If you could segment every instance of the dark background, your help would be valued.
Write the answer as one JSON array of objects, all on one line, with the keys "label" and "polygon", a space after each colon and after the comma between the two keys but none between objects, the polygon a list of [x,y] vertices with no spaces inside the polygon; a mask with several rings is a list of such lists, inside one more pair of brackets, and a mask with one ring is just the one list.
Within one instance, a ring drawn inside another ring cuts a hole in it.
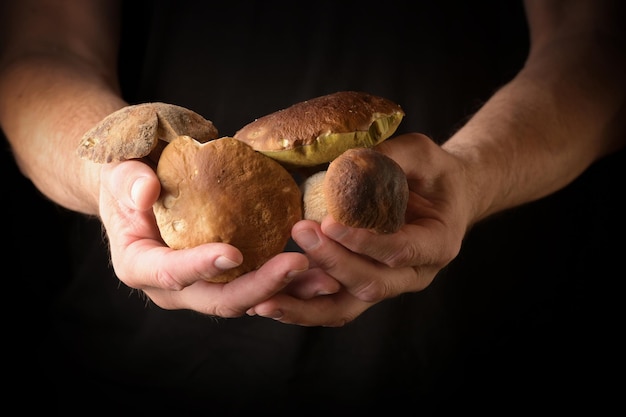
[{"label": "dark background", "polygon": [[[425,291],[380,303],[343,329],[299,329],[256,318],[206,322],[185,312],[164,312],[148,306],[112,278],[89,287],[91,269],[107,268],[106,251],[93,251],[81,235],[99,236],[99,223],[71,213],[45,200],[17,170],[4,141],[1,167],[6,186],[2,204],[9,233],[3,249],[5,289],[8,356],[4,359],[11,388],[30,396],[19,404],[25,409],[57,404],[68,411],[73,397],[90,399],[97,409],[136,408],[158,414],[179,400],[195,410],[192,393],[206,391],[206,402],[229,405],[234,410],[296,411],[306,415],[371,411],[372,404],[385,404],[390,412],[402,406],[419,413],[467,410],[506,413],[541,409],[555,411],[621,409],[622,338],[624,309],[620,290],[624,275],[624,150],[597,163],[569,186],[545,199],[496,215],[471,229],[460,255]],[[230,134],[254,118],[302,100],[337,90],[362,89],[394,99],[408,114],[399,131],[420,131],[442,142],[522,65],[527,46],[522,10],[517,2],[457,2],[421,3],[415,14],[399,13],[393,1],[372,9],[346,2],[317,2],[328,11],[323,21],[296,3],[267,2],[262,6],[238,2],[207,3],[220,11],[210,16],[202,2],[175,3],[160,1],[130,4],[120,65],[125,94],[130,103],[157,100],[186,106],[212,120],[223,134]],[[163,363],[169,354],[182,356],[188,347],[191,363],[197,348],[136,335],[148,325],[170,329],[182,323],[190,329],[220,328],[232,337],[198,334],[198,341],[216,347],[217,363],[205,362],[211,383],[195,375],[195,390],[175,379],[184,363]],[[113,341],[115,321],[100,323],[100,298],[112,297],[119,323],[128,323],[129,337]],[[348,38],[368,43],[361,48],[347,48],[338,41],[346,15],[361,22],[361,31]],[[64,320],[84,326],[84,339],[73,336],[56,345],[56,334],[68,328]],[[101,366],[115,375],[108,382],[92,383],[89,379]],[[138,368],[124,369],[124,359],[111,354],[123,345]],[[127,311],[147,313],[140,326],[121,313]],[[325,39],[309,37],[306,28],[321,25]],[[183,41],[190,36],[205,43],[197,52]],[[64,356],[97,364],[85,371]],[[86,312],[81,320],[65,317],[75,311]],[[59,381],[79,375],[67,388]],[[140,387],[135,371],[149,382]],[[292,47],[275,46],[277,37]]]}]

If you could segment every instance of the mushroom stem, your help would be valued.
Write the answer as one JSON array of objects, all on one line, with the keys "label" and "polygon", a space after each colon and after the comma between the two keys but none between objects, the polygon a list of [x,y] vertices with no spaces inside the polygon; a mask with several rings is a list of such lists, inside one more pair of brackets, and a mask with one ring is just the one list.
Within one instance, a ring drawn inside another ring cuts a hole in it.
[{"label": "mushroom stem", "polygon": [[309,177],[302,183],[301,188],[303,199],[303,215],[304,219],[311,220],[321,223],[323,219],[328,213],[326,201],[323,188],[324,179],[327,171],[323,170],[324,171],[319,171]]}]

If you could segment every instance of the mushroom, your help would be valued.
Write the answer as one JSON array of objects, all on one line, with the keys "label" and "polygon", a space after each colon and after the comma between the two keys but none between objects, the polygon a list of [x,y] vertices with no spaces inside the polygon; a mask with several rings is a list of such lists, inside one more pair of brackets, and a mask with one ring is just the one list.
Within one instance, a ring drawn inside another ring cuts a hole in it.
[{"label": "mushroom", "polygon": [[368,229],[381,234],[397,232],[404,223],[409,194],[407,179],[401,167],[391,158],[370,148],[353,148],[344,152],[330,163],[327,170],[319,171],[306,179],[302,185],[304,218],[320,222],[328,213],[338,222],[351,227]]},{"label": "mushroom", "polygon": [[162,187],[160,196],[154,206],[154,213],[163,239],[168,246],[175,249],[189,248],[208,242],[225,242],[237,247],[243,253],[243,264],[209,280],[213,282],[228,282],[245,273],[258,268],[270,258],[283,250],[289,239],[292,226],[302,218],[301,192],[293,177],[277,162],[254,150],[246,144],[231,137],[224,137],[205,143],[201,143],[188,136],[179,136],[165,147],[158,162],[157,171]]},{"label": "mushroom", "polygon": [[404,117],[404,112],[399,105],[385,98],[362,92],[348,91],[341,91],[298,103],[286,108],[259,118],[248,124],[235,133],[234,137],[248,144],[256,150],[277,160],[290,169],[298,167],[311,167],[329,162],[349,148],[372,147],[385,140],[393,134]]},{"label": "mushroom", "polygon": [[181,135],[188,135],[201,142],[212,140],[218,138],[218,131],[211,121],[184,107],[160,102],[153,102],[126,106],[108,115],[92,128],[84,134],[77,150],[79,156],[97,163],[105,163],[145,157],[155,167],[164,145]]},{"label": "mushroom", "polygon": [[306,179],[302,182],[304,218],[319,221],[327,214],[331,214],[335,220],[352,227],[368,228],[378,233],[392,233],[398,230],[404,222],[409,192],[405,174],[396,162],[371,148],[390,137],[396,130],[405,114],[399,105],[387,99],[366,93],[351,91],[342,91],[301,102],[257,119],[240,129],[234,136],[238,140],[244,141],[258,151],[278,161],[289,170],[295,172],[306,172]]}]

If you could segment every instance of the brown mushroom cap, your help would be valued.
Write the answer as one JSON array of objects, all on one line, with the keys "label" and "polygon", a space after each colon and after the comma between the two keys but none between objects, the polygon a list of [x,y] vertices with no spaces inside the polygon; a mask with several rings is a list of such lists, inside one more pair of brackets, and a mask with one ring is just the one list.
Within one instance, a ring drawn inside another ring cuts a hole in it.
[{"label": "brown mushroom cap", "polygon": [[395,161],[383,154],[369,148],[354,148],[346,151],[330,163],[326,171],[321,171],[308,178],[303,184],[304,218],[320,222],[325,215],[329,214],[338,222],[351,227],[369,229],[377,233],[393,233],[399,230],[405,222],[405,216],[409,195],[408,181],[402,169]]},{"label": "brown mushroom cap", "polygon": [[283,250],[290,236],[291,227],[302,217],[301,194],[298,186],[292,176],[277,162],[255,151],[244,143],[233,138],[225,137],[202,144],[188,136],[181,136],[169,143],[164,149],[158,162],[157,173],[162,185],[161,195],[154,206],[154,211],[163,239],[168,246],[177,249],[187,248],[210,242],[224,242],[235,246],[243,253],[244,264],[210,280],[214,282],[228,282],[247,272],[258,268],[270,258]]},{"label": "brown mushroom cap", "polygon": [[83,135],[77,151],[79,156],[97,163],[104,163],[146,157],[150,155],[153,163],[157,161],[162,148],[158,146],[160,141],[169,142],[182,134],[193,137],[200,142],[204,142],[218,138],[218,132],[213,123],[200,115],[186,108],[176,105],[158,102],[126,106],[112,113]]},{"label": "brown mushroom cap", "polygon": [[363,92],[342,91],[298,103],[292,106],[257,119],[236,132],[234,137],[248,144],[253,148],[289,167],[310,167],[329,162],[348,149],[358,147],[371,147],[385,140],[393,134],[404,117],[404,113],[400,106],[390,100]]}]

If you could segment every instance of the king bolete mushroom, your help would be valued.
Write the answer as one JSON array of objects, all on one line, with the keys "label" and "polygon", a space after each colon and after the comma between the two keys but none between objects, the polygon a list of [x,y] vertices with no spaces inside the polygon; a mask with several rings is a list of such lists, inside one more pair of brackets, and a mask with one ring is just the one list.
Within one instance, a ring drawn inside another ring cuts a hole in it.
[{"label": "king bolete mushroom", "polygon": [[164,146],[180,135],[189,135],[201,143],[218,138],[218,131],[211,121],[184,107],[159,102],[125,106],[107,116],[83,135],[77,151],[79,156],[97,163],[106,163],[131,159],[146,158],[154,167]]},{"label": "king bolete mushroom", "polygon": [[245,273],[258,268],[270,258],[283,250],[289,239],[292,226],[302,218],[301,195],[298,185],[290,174],[277,162],[255,151],[246,144],[230,137],[224,137],[202,144],[188,136],[179,136],[165,147],[158,162],[157,172],[162,188],[160,196],[153,208],[162,237],[168,246],[175,249],[189,248],[208,242],[226,242],[236,247],[243,253],[243,264],[211,279],[212,282],[228,282]]},{"label": "king bolete mushroom", "polygon": [[306,179],[302,185],[304,218],[320,222],[328,213],[338,222],[351,227],[369,229],[376,233],[396,233],[405,222],[405,213],[408,202],[409,192],[406,176],[400,166],[392,159],[370,148],[351,148],[330,162],[327,170],[319,171]]},{"label": "king bolete mushroom", "polygon": [[396,130],[405,114],[399,105],[385,98],[362,92],[350,91],[341,91],[301,102],[259,118],[246,125],[235,133],[234,137],[248,144],[256,150],[280,162],[288,168],[309,167],[328,163],[348,149],[375,146],[391,136]]}]

